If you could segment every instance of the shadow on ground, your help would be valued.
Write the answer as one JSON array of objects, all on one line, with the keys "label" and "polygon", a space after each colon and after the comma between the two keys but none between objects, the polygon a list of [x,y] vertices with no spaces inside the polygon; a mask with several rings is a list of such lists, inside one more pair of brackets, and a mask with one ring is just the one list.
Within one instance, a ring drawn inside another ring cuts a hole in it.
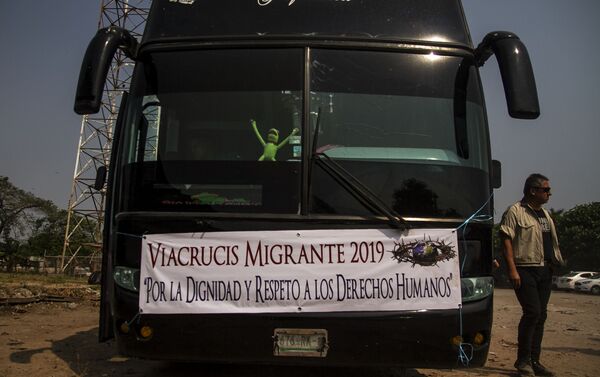
[{"label": "shadow on ground", "polygon": [[548,347],[543,349],[546,350],[552,351],[569,354],[570,353],[579,353],[594,356],[600,356],[600,350],[596,349],[587,348],[565,347]]},{"label": "shadow on ground", "polygon": [[[97,338],[97,328],[81,332],[61,340],[51,341],[50,347],[29,350],[19,349],[10,355],[10,360],[15,363],[24,364],[30,363],[33,356],[46,351],[50,351],[65,362],[70,369],[64,376],[95,377],[132,376],[157,377],[161,376],[178,377],[187,377],[191,375],[203,377],[248,377],[252,376],[271,377],[328,377],[332,376],[355,377],[417,377],[453,375],[478,376],[501,376],[514,377],[518,376],[512,368],[507,369],[491,367],[468,369],[446,373],[442,370],[421,370],[409,369],[402,372],[397,370],[369,368],[341,367],[303,367],[252,365],[240,365],[185,363],[180,363],[131,359],[117,355],[114,342],[98,343]],[[581,353],[587,350],[576,350]],[[592,354],[597,355],[596,350]]]},{"label": "shadow on ground", "polygon": [[65,339],[53,341],[50,347],[27,350],[20,350],[13,352],[10,356],[11,362],[22,364],[30,363],[33,356],[46,351],[50,351],[67,363],[71,370],[65,376],[95,377],[126,376],[133,376],[156,377],[160,376],[179,377],[187,376],[215,377],[219,376],[244,377],[256,376],[267,377],[312,377],[328,376],[361,377],[369,376],[376,377],[396,377],[400,376],[413,377],[427,376],[413,369],[406,370],[404,375],[400,372],[386,369],[327,367],[303,367],[248,365],[232,365],[189,363],[178,363],[132,359],[122,357],[116,354],[116,347],[112,342],[98,343],[97,338],[97,327],[84,332],[80,332]]}]

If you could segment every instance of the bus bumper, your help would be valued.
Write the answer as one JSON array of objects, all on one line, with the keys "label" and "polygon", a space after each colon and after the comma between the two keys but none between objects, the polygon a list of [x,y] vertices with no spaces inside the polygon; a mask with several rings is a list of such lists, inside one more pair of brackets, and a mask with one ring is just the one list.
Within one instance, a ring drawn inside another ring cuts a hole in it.
[{"label": "bus bumper", "polygon": [[[113,311],[116,339],[120,355],[147,359],[180,361],[261,364],[333,366],[389,366],[415,368],[458,368],[483,366],[487,358],[490,341],[492,318],[492,295],[479,301],[464,304],[462,310],[442,310],[394,312],[350,312],[287,314],[215,314],[143,315],[137,316],[137,296],[118,288],[113,303]],[[326,330],[328,337],[328,349],[324,357],[292,357],[278,356],[274,350],[274,332],[277,328]],[[151,335],[145,339],[139,334],[144,326],[151,329]],[[452,340],[457,336],[462,336],[463,342],[459,348]],[[474,338],[478,333],[484,336],[479,345],[475,345]],[[460,358],[462,348],[464,358]]]}]

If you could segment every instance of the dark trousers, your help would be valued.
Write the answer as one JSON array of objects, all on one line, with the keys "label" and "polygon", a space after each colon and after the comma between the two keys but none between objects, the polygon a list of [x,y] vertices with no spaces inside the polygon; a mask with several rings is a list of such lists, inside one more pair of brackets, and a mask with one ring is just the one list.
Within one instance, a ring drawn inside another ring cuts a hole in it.
[{"label": "dark trousers", "polygon": [[518,359],[526,361],[539,361],[545,321],[547,317],[547,305],[551,294],[552,272],[551,268],[547,266],[545,267],[516,267],[521,280],[521,287],[515,290],[517,298],[522,308],[523,314],[520,321],[518,329]]}]

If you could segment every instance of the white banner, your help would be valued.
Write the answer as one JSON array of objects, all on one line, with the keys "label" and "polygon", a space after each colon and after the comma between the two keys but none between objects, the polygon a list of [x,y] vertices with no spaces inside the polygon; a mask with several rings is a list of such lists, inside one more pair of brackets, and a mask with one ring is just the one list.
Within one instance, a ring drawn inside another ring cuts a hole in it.
[{"label": "white banner", "polygon": [[257,231],[247,232],[224,232],[146,235],[143,241],[140,280],[140,310],[144,313],[240,313],[285,312],[378,311],[386,311],[459,308],[461,297],[456,231],[451,229],[416,229],[403,234],[395,230],[345,229],[338,230]]}]

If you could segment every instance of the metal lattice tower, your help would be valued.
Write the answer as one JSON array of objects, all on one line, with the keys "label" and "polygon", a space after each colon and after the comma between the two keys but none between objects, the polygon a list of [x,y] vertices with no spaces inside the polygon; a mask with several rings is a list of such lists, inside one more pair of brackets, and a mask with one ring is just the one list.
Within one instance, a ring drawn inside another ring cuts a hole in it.
[{"label": "metal lattice tower", "polygon": [[[93,188],[97,168],[102,165],[110,169],[109,165],[114,125],[116,121],[123,91],[128,89],[133,69],[133,62],[124,55],[119,49],[116,53],[108,73],[100,110],[97,114],[85,115],[82,120],[74,174],[68,208],[68,215],[60,270],[64,272],[83,246],[93,247],[96,255],[101,249],[103,221],[106,189],[97,191]],[[101,0],[101,13],[98,25],[99,29],[111,26],[116,26],[126,29],[140,41],[152,0]],[[92,232],[93,244],[77,242],[76,237],[81,232]]]}]

